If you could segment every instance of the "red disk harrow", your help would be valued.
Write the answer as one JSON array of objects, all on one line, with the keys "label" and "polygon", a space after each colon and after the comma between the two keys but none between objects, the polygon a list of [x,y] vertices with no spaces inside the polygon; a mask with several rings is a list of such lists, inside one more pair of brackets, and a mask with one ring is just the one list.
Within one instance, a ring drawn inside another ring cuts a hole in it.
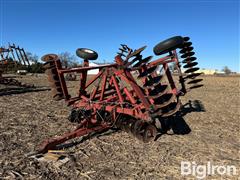
[{"label": "red disk harrow", "polygon": [[[60,144],[70,139],[77,137],[86,135],[93,132],[100,132],[115,127],[119,128],[134,135],[137,138],[144,142],[148,142],[154,139],[158,130],[161,129],[160,119],[172,117],[181,107],[180,96],[185,95],[189,90],[203,86],[199,82],[203,80],[197,77],[201,74],[196,72],[199,68],[196,67],[197,63],[194,54],[192,44],[189,37],[175,36],[156,45],[153,50],[156,55],[163,55],[159,58],[152,61],[152,56],[144,57],[140,54],[147,47],[145,46],[134,51],[126,45],[121,45],[119,54],[115,57],[115,63],[108,65],[102,65],[94,67],[89,67],[89,60],[96,60],[98,55],[95,51],[85,48],[81,48],[77,49],[76,54],[85,61],[81,67],[66,69],[62,68],[61,62],[57,55],[53,54],[47,54],[41,58],[45,62],[45,66],[54,99],[57,100],[65,99],[68,106],[73,107],[68,119],[72,122],[79,123],[77,129],[61,136],[46,140],[41,145],[39,152],[45,153],[50,149],[54,149]],[[64,76],[64,74],[73,72],[80,73],[80,81],[78,94],[75,98],[69,95]],[[87,72],[95,69],[99,70],[97,74],[89,77]],[[175,64],[174,77],[170,68],[170,64]],[[177,54],[177,50],[179,50],[181,61]],[[181,63],[185,69],[182,74]]]}]

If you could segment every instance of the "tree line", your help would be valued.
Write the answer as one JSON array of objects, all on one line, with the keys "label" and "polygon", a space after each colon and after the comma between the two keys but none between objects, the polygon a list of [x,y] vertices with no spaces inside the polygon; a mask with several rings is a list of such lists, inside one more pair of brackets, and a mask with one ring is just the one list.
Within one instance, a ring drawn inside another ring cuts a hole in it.
[{"label": "tree line", "polygon": [[[224,74],[228,75],[232,73],[233,72],[228,66],[224,66],[221,71],[225,73]],[[177,69],[177,67],[175,63],[173,63],[169,65],[169,68],[171,72],[175,72]]]},{"label": "tree line", "polygon": [[[30,63],[30,65],[29,66],[21,65],[10,67],[8,68],[15,72],[18,70],[25,70],[30,73],[44,73],[45,69],[44,68],[44,62],[40,61],[38,56],[29,52],[26,53],[28,59]],[[61,52],[63,53],[59,53],[58,56],[62,63],[62,65],[64,68],[68,68],[77,67],[79,64],[77,60],[77,57],[68,52]]]},{"label": "tree line", "polygon": [[[21,68],[21,65],[16,68],[15,70],[13,66],[13,71],[17,71],[19,69],[24,69],[31,73],[44,73],[45,70],[43,66],[44,63],[40,61],[39,62],[39,57],[35,54],[33,54],[29,52],[26,53],[29,61],[31,62],[29,67],[23,66]],[[79,66],[80,63],[78,61],[76,56],[68,52],[61,52],[63,53],[59,53],[58,56],[60,59],[63,67],[66,68],[71,68]],[[228,66],[224,66],[222,69],[223,72],[228,75],[232,73],[232,71]],[[169,65],[169,67],[170,71],[174,72],[177,68],[175,63],[173,63]]]}]

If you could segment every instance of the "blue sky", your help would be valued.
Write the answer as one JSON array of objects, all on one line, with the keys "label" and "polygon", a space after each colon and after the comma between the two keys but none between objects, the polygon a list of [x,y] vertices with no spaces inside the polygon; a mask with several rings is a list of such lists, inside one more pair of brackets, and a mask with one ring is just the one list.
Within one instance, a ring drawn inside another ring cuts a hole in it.
[{"label": "blue sky", "polygon": [[221,69],[226,65],[234,71],[240,71],[239,62],[239,0],[185,0],[181,1],[153,0],[121,0],[98,0],[90,1],[62,0],[57,1],[48,0],[0,0],[0,32],[0,45],[7,45],[8,42],[13,42],[40,57],[47,53],[58,53],[68,51],[75,55],[75,50],[80,47],[87,47],[97,51],[99,54],[99,60],[113,61],[120,43],[124,43],[135,49],[144,45],[148,46],[143,55],[153,55],[152,48],[159,42],[172,36],[179,35],[191,37],[198,61],[201,68]]}]

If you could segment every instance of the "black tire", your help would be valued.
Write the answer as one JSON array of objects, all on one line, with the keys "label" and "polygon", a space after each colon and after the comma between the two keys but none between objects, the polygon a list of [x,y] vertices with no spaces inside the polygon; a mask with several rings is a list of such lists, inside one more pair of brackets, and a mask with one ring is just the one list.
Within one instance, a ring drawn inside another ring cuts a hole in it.
[{"label": "black tire", "polygon": [[161,42],[154,47],[153,50],[155,55],[161,55],[165,53],[167,53],[178,48],[182,47],[184,43],[184,38],[180,36],[175,36],[173,37]]},{"label": "black tire", "polygon": [[97,52],[94,51],[90,49],[84,48],[78,48],[76,51],[76,55],[81,58],[85,60],[95,60],[99,57],[98,56]]}]

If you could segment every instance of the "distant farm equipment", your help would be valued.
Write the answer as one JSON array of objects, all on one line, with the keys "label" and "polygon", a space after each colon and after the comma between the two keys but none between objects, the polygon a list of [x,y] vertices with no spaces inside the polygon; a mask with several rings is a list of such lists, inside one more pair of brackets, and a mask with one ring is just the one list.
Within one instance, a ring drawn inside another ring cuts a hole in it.
[{"label": "distant farm equipment", "polygon": [[4,73],[18,69],[19,67],[18,74],[26,74],[26,70],[22,70],[22,68],[25,68],[29,66],[30,64],[27,56],[24,49],[19,47],[14,44],[9,44],[8,48],[0,47],[0,84],[8,85],[12,85],[24,87],[34,87],[33,85],[29,84],[22,83],[17,80],[12,78],[13,77],[3,77],[3,73]]},{"label": "distant farm equipment", "polygon": [[[78,123],[77,129],[61,136],[46,140],[41,145],[39,152],[44,153],[51,149],[55,149],[58,145],[70,139],[86,135],[93,132],[100,132],[115,127],[119,128],[134,135],[138,139],[144,142],[148,142],[152,140],[156,137],[157,132],[164,132],[164,128],[162,121],[174,116],[180,109],[182,105],[180,97],[185,95],[188,91],[203,86],[200,82],[203,80],[199,77],[202,73],[195,73],[198,69],[195,54],[189,37],[175,36],[156,45],[153,50],[155,55],[162,55],[162,57],[152,60],[153,56],[149,56],[144,58],[141,54],[146,46],[133,50],[126,45],[122,44],[113,64],[90,67],[89,60],[96,60],[98,56],[97,52],[86,48],[78,48],[75,54],[84,60],[83,67],[71,68],[62,68],[61,62],[58,56],[54,54],[47,54],[41,58],[45,63],[46,72],[52,91],[53,99],[58,100],[65,99],[67,105],[73,107],[68,118],[70,122]],[[69,94],[64,75],[73,72],[80,73],[80,86],[77,97],[73,97]],[[169,67],[169,63],[175,63],[177,71],[177,79],[173,77]],[[89,77],[87,72],[95,69],[99,70],[97,74]],[[181,63],[185,69],[182,74]],[[181,58],[178,57],[177,50],[179,50]]]},{"label": "distant farm equipment", "polygon": [[22,75],[26,75],[27,74],[27,70],[17,70],[17,74]]},{"label": "distant farm equipment", "polygon": [[65,78],[67,81],[75,81],[77,79],[77,75],[74,73],[68,73]]},{"label": "distant farm equipment", "polygon": [[1,64],[5,65],[6,66],[11,66],[9,65],[14,64],[16,66],[20,65],[29,66],[30,64],[24,49],[19,47],[14,44],[8,44],[10,45],[6,48],[2,47],[0,49],[0,60]]}]

